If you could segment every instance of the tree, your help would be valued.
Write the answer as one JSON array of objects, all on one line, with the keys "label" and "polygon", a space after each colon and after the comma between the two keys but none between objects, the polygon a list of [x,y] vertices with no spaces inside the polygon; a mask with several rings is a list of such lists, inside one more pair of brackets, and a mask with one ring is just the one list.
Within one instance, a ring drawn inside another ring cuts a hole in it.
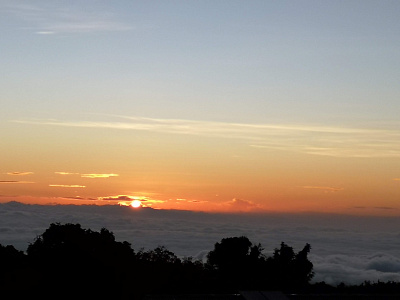
[{"label": "tree", "polygon": [[276,248],[272,257],[267,259],[267,264],[271,271],[272,271],[269,277],[271,284],[281,289],[286,288],[298,288],[307,285],[314,275],[313,271],[313,264],[308,259],[308,255],[311,249],[311,245],[306,244],[304,248],[296,254],[291,246],[289,246],[282,242],[280,248]]},{"label": "tree", "polygon": [[0,280],[2,283],[4,279],[5,280],[9,279],[14,270],[16,270],[22,267],[26,264],[26,258],[23,252],[16,249],[15,248],[14,246],[10,245],[4,246],[0,244]]},{"label": "tree", "polygon": [[112,258],[119,259],[122,257],[132,256],[134,253],[128,242],[116,242],[114,234],[107,229],[103,228],[98,232],[87,229],[83,229],[80,224],[69,224],[62,225],[59,223],[52,223],[48,229],[41,235],[36,238],[35,241],[28,246],[27,252],[30,257],[54,258],[56,257],[65,260],[77,260],[93,258],[103,261]]},{"label": "tree", "polygon": [[215,270],[217,278],[226,286],[247,287],[253,286],[257,284],[262,267],[265,262],[265,258],[262,254],[263,249],[260,244],[254,246],[252,243],[247,237],[241,235],[241,237],[223,238],[220,243],[216,243],[213,250],[208,253],[207,258],[207,263],[211,268]]},{"label": "tree", "polygon": [[260,243],[255,245],[246,237],[242,236],[222,239],[220,243],[216,243],[213,250],[207,255],[207,264],[216,274],[217,279],[227,287],[233,287],[249,289],[282,289],[296,287],[303,287],[309,282],[313,275],[312,271],[313,267],[307,256],[311,249],[311,247],[308,243],[297,255],[291,247],[282,242],[279,248],[275,249],[272,257],[266,258],[262,253],[263,249]]},{"label": "tree", "polygon": [[47,284],[49,292],[60,289],[63,290],[67,285],[71,288],[70,292],[78,290],[81,292],[88,292],[90,296],[111,294],[115,297],[116,287],[117,285],[125,275],[126,265],[131,264],[134,258],[134,252],[129,243],[125,242],[116,242],[113,233],[104,228],[98,232],[87,229],[83,229],[80,224],[67,224],[53,223],[44,233],[36,238],[34,242],[29,245],[27,251],[28,256]]},{"label": "tree", "polygon": [[139,260],[156,263],[165,264],[177,264],[181,263],[180,259],[172,252],[168,250],[165,246],[159,246],[152,250],[146,251],[146,252],[142,250],[137,253],[137,257]]}]

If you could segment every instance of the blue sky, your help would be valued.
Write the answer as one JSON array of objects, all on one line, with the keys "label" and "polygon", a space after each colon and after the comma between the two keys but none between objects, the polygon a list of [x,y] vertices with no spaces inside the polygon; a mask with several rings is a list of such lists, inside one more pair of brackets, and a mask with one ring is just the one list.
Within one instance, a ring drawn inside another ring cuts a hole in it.
[{"label": "blue sky", "polygon": [[395,121],[399,107],[398,96],[400,29],[398,18],[400,6],[397,1],[278,1],[157,1],[2,1],[2,52],[1,67],[7,75],[2,81],[3,98],[9,111],[30,116],[28,111],[59,113],[100,112],[125,113],[142,116],[259,123],[272,121],[287,122],[349,122],[362,123],[380,120]]}]

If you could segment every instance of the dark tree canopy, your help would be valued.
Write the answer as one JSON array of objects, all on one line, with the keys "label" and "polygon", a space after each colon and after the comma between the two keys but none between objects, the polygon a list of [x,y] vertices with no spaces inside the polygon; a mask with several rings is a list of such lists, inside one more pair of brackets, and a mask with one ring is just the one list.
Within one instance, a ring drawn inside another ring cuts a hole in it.
[{"label": "dark tree canopy", "polygon": [[308,243],[297,255],[291,247],[282,242],[280,248],[275,250],[272,257],[266,258],[262,253],[263,247],[259,244],[253,245],[247,237],[242,237],[223,238],[220,243],[216,243],[213,250],[207,255],[207,264],[216,271],[222,283],[233,283],[237,286],[261,289],[266,288],[284,288],[301,287],[307,285],[313,276],[313,266],[307,256],[311,249],[311,247]]},{"label": "dark tree canopy", "polygon": [[310,260],[309,262],[308,255],[311,249],[311,245],[306,244],[304,248],[296,254],[291,246],[289,246],[282,242],[280,248],[276,248],[272,257],[267,259],[267,263],[271,270],[273,275],[271,278],[272,285],[282,288],[285,286],[297,287],[296,288],[304,286],[311,280],[314,274],[313,271],[313,265]]},{"label": "dark tree canopy", "polygon": [[348,286],[342,284],[334,288],[323,282],[310,285],[309,283],[313,276],[313,265],[308,257],[312,247],[307,243],[303,249],[296,253],[293,248],[282,242],[270,257],[264,256],[261,244],[253,244],[246,236],[225,238],[215,244],[214,249],[208,253],[206,264],[190,257],[181,259],[162,245],[152,250],[141,250],[135,253],[128,242],[117,242],[113,233],[103,227],[99,232],[81,228],[81,224],[64,224],[54,223],[30,244],[26,254],[10,245],[6,246],[0,245],[0,299],[25,299],[34,297],[39,299],[142,299],[145,294],[177,294],[236,293],[240,290],[280,290],[293,293],[308,291],[331,294],[340,293],[381,293],[400,294],[400,282],[376,283],[366,282],[358,286]]},{"label": "dark tree canopy", "polygon": [[[98,232],[87,229],[83,229],[80,224],[63,224],[56,223],[51,225],[43,234],[37,237],[33,243],[28,246],[27,253],[34,268],[40,272],[42,280],[45,282],[50,291],[64,289],[65,286],[72,286],[80,291],[97,297],[109,295],[118,295],[118,289],[116,289],[124,269],[127,267],[126,263],[134,259],[134,253],[129,243],[125,242],[116,242],[113,233],[104,228]],[[70,291],[66,289],[66,294]]]},{"label": "dark tree canopy", "polygon": [[38,236],[34,242],[28,246],[27,253],[31,256],[53,257],[58,256],[66,259],[70,258],[77,259],[81,257],[87,259],[88,256],[98,258],[120,257],[121,256],[133,255],[133,251],[130,244],[126,242],[116,242],[113,233],[104,228],[97,232],[87,229],[83,229],[80,224],[68,224],[62,225],[58,223],[53,223],[42,235]]},{"label": "dark tree canopy", "polygon": [[[249,290],[254,289],[264,290],[269,289],[291,289],[307,286],[313,275],[313,264],[307,259],[311,248],[308,243],[298,254],[290,247],[284,243],[274,251],[272,257],[265,257],[261,244],[253,244],[246,236],[225,238],[215,244],[214,249],[208,253],[206,263],[190,258],[180,258],[163,246],[159,246],[152,250],[139,250],[136,254],[128,242],[117,242],[113,233],[103,227],[99,232],[82,228],[80,224],[67,224],[53,223],[27,247],[27,255],[11,246],[0,246],[0,262],[4,266],[0,271],[0,276],[19,283],[23,282],[27,292],[34,290],[40,298],[47,296],[52,299],[61,292],[68,298],[77,298],[76,292],[88,298],[126,299],[139,298],[146,293],[177,293],[236,292],[241,289]],[[15,274],[25,274],[31,274],[24,277],[30,279],[18,279]],[[0,293],[2,288],[0,281]]]}]

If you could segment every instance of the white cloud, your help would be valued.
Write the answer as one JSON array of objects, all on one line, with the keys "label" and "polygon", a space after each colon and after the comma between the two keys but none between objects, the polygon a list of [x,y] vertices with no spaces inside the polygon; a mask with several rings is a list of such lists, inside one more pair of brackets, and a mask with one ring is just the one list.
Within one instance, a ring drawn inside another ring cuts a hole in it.
[{"label": "white cloud", "polygon": [[161,119],[117,116],[127,121],[122,122],[118,121],[113,122],[107,121],[72,121],[50,120],[17,120],[13,122],[32,124],[58,126],[97,128],[106,128],[124,130],[136,130],[175,134],[195,135],[219,138],[240,140],[250,146],[260,148],[276,149],[288,151],[294,151],[314,155],[321,155],[341,157],[400,157],[400,130],[391,128],[381,129],[320,126],[277,124],[255,124],[233,123],[168,119]]},{"label": "white cloud", "polygon": [[315,266],[314,270],[316,274],[314,280],[317,281],[325,281],[326,283],[334,285],[338,283],[343,282],[350,284],[358,284],[366,280],[375,281],[400,281],[400,258],[384,253],[378,253],[370,256],[364,255],[329,255],[325,257],[321,257],[314,255],[310,256]]}]

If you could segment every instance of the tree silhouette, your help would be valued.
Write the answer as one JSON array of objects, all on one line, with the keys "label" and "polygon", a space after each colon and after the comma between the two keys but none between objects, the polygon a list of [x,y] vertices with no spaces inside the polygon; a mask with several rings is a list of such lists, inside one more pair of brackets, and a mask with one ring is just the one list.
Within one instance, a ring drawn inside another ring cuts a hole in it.
[{"label": "tree silhouette", "polygon": [[262,253],[263,249],[261,244],[253,245],[247,237],[242,236],[222,239],[220,243],[216,243],[214,248],[207,256],[207,265],[214,270],[217,278],[221,283],[227,287],[231,287],[235,286],[239,288],[252,289],[277,289],[298,288],[306,286],[313,276],[313,265],[308,259],[308,254],[312,248],[308,243],[297,255],[291,247],[282,242],[280,248],[275,249],[272,257],[266,258]]},{"label": "tree silhouette", "polygon": [[137,259],[142,260],[149,262],[164,264],[177,264],[181,263],[180,259],[172,252],[168,250],[165,246],[159,246],[152,250],[146,251],[142,250],[137,253]]},{"label": "tree silhouette", "polygon": [[14,246],[10,245],[4,246],[0,244],[0,282],[7,281],[11,281],[15,278],[13,274],[15,270],[25,267],[26,263],[26,258],[23,252],[15,249]]},{"label": "tree silhouette", "polygon": [[[101,295],[114,294],[118,283],[124,275],[122,271],[123,263],[129,263],[134,257],[134,253],[128,242],[116,242],[113,233],[103,228],[100,232],[96,232],[89,229],[82,229],[80,224],[67,224],[63,225],[56,223],[51,225],[42,235],[38,236],[34,242],[28,246],[27,253],[35,268],[40,271],[48,289],[51,293],[55,290],[64,290],[67,292],[73,290],[79,290],[80,293],[85,292],[90,296]],[[70,290],[65,288],[69,286]]]},{"label": "tree silhouette", "polygon": [[287,288],[298,288],[307,285],[314,275],[313,270],[313,264],[308,259],[308,255],[311,249],[311,245],[306,244],[304,248],[296,254],[291,246],[289,246],[282,242],[280,248],[276,248],[272,257],[267,259],[267,265],[271,271],[269,278],[272,285],[280,289]]},{"label": "tree silhouette", "polygon": [[[53,223],[27,247],[27,255],[11,246],[0,246],[0,293],[6,286],[11,287],[10,291],[17,291],[26,299],[29,292],[39,298],[53,298],[122,299],[141,298],[144,294],[171,293],[216,293],[220,292],[231,293],[241,290],[290,289],[299,289],[307,285],[313,276],[313,265],[308,259],[311,247],[308,243],[298,254],[289,246],[282,242],[270,258],[265,256],[261,244],[253,244],[246,236],[225,238],[215,244],[213,250],[208,253],[206,263],[190,258],[180,258],[163,246],[159,246],[152,250],[141,250],[135,253],[128,242],[117,242],[113,233],[103,227],[99,232],[81,228],[80,224],[67,224]],[[17,298],[13,293],[7,298]],[[19,284],[25,287],[22,293]]]},{"label": "tree silhouette", "polygon": [[129,243],[116,241],[113,233],[103,227],[99,232],[81,228],[81,224],[64,224],[54,223],[30,244],[26,254],[10,245],[6,246],[0,245],[0,299],[25,299],[34,297],[44,299],[141,299],[147,294],[235,293],[241,290],[282,290],[288,292],[302,293],[335,294],[340,293],[349,295],[364,294],[391,294],[393,299],[400,294],[400,282],[382,282],[372,283],[367,281],[357,286],[349,286],[343,283],[335,287],[322,282],[311,285],[309,283],[313,276],[313,265],[308,257],[312,247],[307,243],[302,250],[296,253],[293,248],[282,242],[279,248],[275,249],[271,257],[265,257],[261,244],[254,244],[245,236],[225,238],[215,244],[214,249],[208,253],[206,263],[190,258],[181,259],[162,245],[152,250],[141,250],[136,254]]},{"label": "tree silhouette", "polygon": [[226,286],[248,287],[252,287],[258,283],[260,278],[259,277],[265,264],[265,258],[262,254],[263,249],[260,244],[254,246],[252,243],[247,237],[241,235],[241,237],[223,238],[220,243],[216,243],[213,250],[208,253],[207,258],[207,264],[216,271],[217,278]]}]

